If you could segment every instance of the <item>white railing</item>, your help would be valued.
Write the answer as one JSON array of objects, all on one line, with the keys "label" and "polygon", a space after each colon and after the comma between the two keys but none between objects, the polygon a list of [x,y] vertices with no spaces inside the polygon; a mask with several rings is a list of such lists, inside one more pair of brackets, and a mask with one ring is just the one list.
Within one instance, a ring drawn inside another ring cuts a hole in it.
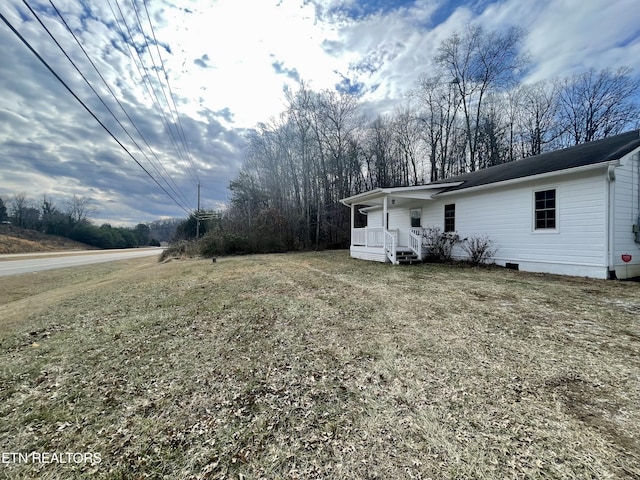
[{"label": "white railing", "polygon": [[423,247],[422,249],[423,238],[422,234],[424,229],[415,227],[410,229],[408,236],[409,238],[409,247],[422,261],[423,257]]},{"label": "white railing", "polygon": [[384,227],[365,227],[363,228],[356,228],[352,229],[351,245],[371,247],[384,247]]},{"label": "white railing", "polygon": [[384,248],[386,256],[387,256],[393,265],[397,263],[396,257],[397,249],[397,242],[398,230],[392,231],[384,231]]},{"label": "white railing", "polygon": [[354,228],[352,229],[351,240],[351,244],[354,245],[360,246],[362,245],[366,245],[366,227],[364,228]]}]

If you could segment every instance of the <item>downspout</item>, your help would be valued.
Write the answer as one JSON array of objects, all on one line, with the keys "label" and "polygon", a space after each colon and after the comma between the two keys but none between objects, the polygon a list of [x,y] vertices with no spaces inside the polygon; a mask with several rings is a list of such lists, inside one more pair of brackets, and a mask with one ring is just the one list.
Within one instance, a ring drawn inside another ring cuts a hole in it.
[{"label": "downspout", "polygon": [[640,151],[635,153],[635,157],[637,170],[637,189],[638,187],[637,196],[637,209],[638,207],[637,214],[638,216],[635,225],[633,225],[634,239],[635,243],[640,244]]},{"label": "downspout", "polygon": [[613,250],[615,245],[614,241],[615,237],[614,233],[615,225],[615,165],[609,165],[606,172],[606,197],[607,201],[606,210],[607,221],[606,219],[607,231],[605,236],[606,238],[606,250],[609,278],[615,278],[615,273],[614,254]]}]

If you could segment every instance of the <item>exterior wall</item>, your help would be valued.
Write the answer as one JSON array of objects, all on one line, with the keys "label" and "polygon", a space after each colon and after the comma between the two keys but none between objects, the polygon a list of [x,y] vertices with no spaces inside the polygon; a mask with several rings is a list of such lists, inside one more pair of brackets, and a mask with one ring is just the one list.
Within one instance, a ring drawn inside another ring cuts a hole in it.
[{"label": "exterior wall", "polygon": [[[606,168],[570,175],[565,175],[506,187],[488,188],[474,192],[463,192],[439,197],[433,201],[424,204],[422,226],[434,225],[444,229],[444,204],[456,204],[455,220],[456,230],[461,237],[486,234],[494,241],[498,250],[494,259],[496,264],[516,263],[521,270],[603,278],[608,278],[607,231],[607,189]],[[534,191],[556,188],[557,228],[551,231],[534,230]],[[458,247],[453,255],[464,259],[465,252]]]},{"label": "exterior wall", "polygon": [[[396,207],[392,205],[388,206],[389,221],[388,230],[399,230],[398,246],[408,246],[408,232],[411,226],[410,209],[403,207]],[[383,211],[381,207],[380,209],[370,210],[367,216],[367,227],[383,227]]]},{"label": "exterior wall", "polygon": [[383,213],[382,208],[373,210],[367,211],[367,227],[383,227],[383,223],[382,219]]},{"label": "exterior wall", "polygon": [[[640,224],[640,212],[639,208],[640,196],[640,179],[639,164],[640,148],[621,159],[620,166],[615,169],[616,178],[612,185],[613,190],[612,195],[613,199],[612,226],[614,235],[611,261],[616,273],[616,277],[621,279],[640,276],[640,245],[634,241],[633,225]],[[633,257],[631,262],[625,263],[620,256],[624,254],[629,254]]]},{"label": "exterior wall", "polygon": [[353,258],[372,261],[375,261],[384,263],[388,261],[383,248],[372,247],[356,246],[350,246],[350,256]]},{"label": "exterior wall", "polygon": [[411,226],[410,213],[410,209],[405,207],[395,207],[391,206],[388,208],[389,218],[389,230],[399,230],[398,241],[398,246],[408,246],[408,232]]}]

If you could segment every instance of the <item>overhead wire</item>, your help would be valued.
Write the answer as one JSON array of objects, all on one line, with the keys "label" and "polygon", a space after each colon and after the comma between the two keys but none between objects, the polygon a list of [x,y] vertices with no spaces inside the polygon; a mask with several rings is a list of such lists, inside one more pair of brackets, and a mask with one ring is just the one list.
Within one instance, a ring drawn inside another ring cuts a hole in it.
[{"label": "overhead wire", "polygon": [[159,44],[155,34],[155,30],[153,26],[147,5],[147,0],[142,0],[145,10],[149,25],[154,41],[163,72],[164,72],[165,79],[169,92],[169,97],[171,100],[176,116],[177,122],[187,154],[189,160],[197,181],[200,185],[200,179],[196,168],[194,162],[184,130],[173,94],[170,81],[169,80],[169,76],[167,71],[160,51]]},{"label": "overhead wire", "polygon": [[[158,80],[158,84],[169,110],[173,122],[176,123],[176,121],[172,110],[162,81],[159,74],[159,68],[156,64],[144,30],[142,24],[138,10],[134,0],[131,0],[134,10],[139,30],[142,36],[145,48],[148,53]],[[162,110],[166,125],[167,130],[178,155],[184,163],[191,178],[195,185],[199,182],[188,167],[188,161],[185,156],[186,151],[184,152],[180,150],[180,147],[172,128]],[[118,0],[115,0],[130,37],[132,44],[135,44],[128,24],[123,14]],[[144,70],[148,70],[139,52],[135,49],[138,57]],[[159,98],[155,93],[155,89],[151,81],[146,77],[154,92],[154,95],[161,110]]]},{"label": "overhead wire", "polygon": [[166,189],[140,162],[131,152],[90,108],[73,90],[67,83],[35,49],[29,42],[0,11],[0,18],[18,38],[36,57],[47,69],[80,104],[98,123],[128,155],[156,184],[167,196],[173,200],[176,205],[182,209],[188,214],[190,214],[189,210],[187,209],[169,192]]},{"label": "overhead wire", "polygon": [[[110,109],[101,98],[72,60],[71,62],[76,69],[94,92],[99,98],[118,123],[154,169],[158,175],[163,180],[176,196],[180,197],[181,201],[187,204],[189,203],[185,196],[167,171],[160,159],[136,124],[122,104],[89,55],[52,0],[49,0],[49,2],[66,28],[72,36],[96,72],[111,95],[154,157],[164,172],[164,175],[145,153]],[[66,56],[66,53],[55,39],[52,37],[54,41],[62,50]],[[36,16],[37,20],[42,24],[41,20]],[[47,30],[50,36],[52,34]]]},{"label": "overhead wire", "polygon": [[[129,50],[129,55],[135,66],[142,81],[146,88],[154,107],[162,119],[172,145],[181,161],[186,164],[171,128],[161,103],[155,90],[156,90],[148,75],[141,70],[148,70],[139,52],[133,37],[133,34],[129,25],[125,18],[124,14],[118,0],[115,0],[116,6],[126,29],[126,34],[123,29],[113,7],[110,0],[107,0],[107,2],[116,22],[117,27]],[[136,61],[135,57],[137,57],[140,64]],[[192,175],[192,179],[195,183],[195,179]]]}]

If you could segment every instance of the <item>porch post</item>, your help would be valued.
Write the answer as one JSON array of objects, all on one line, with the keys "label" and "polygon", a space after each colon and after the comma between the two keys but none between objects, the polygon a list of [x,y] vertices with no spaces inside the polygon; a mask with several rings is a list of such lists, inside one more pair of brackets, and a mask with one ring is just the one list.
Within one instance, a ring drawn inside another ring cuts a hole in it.
[{"label": "porch post", "polygon": [[350,244],[353,245],[354,224],[355,214],[355,207],[353,203],[351,205],[351,211],[350,230]]},{"label": "porch post", "polygon": [[383,199],[383,225],[385,232],[388,228],[387,216],[388,210],[388,198],[386,195]]},{"label": "porch post", "polygon": [[386,194],[383,198],[383,247],[386,253],[386,232],[388,228],[387,218],[388,204],[388,197]]}]

